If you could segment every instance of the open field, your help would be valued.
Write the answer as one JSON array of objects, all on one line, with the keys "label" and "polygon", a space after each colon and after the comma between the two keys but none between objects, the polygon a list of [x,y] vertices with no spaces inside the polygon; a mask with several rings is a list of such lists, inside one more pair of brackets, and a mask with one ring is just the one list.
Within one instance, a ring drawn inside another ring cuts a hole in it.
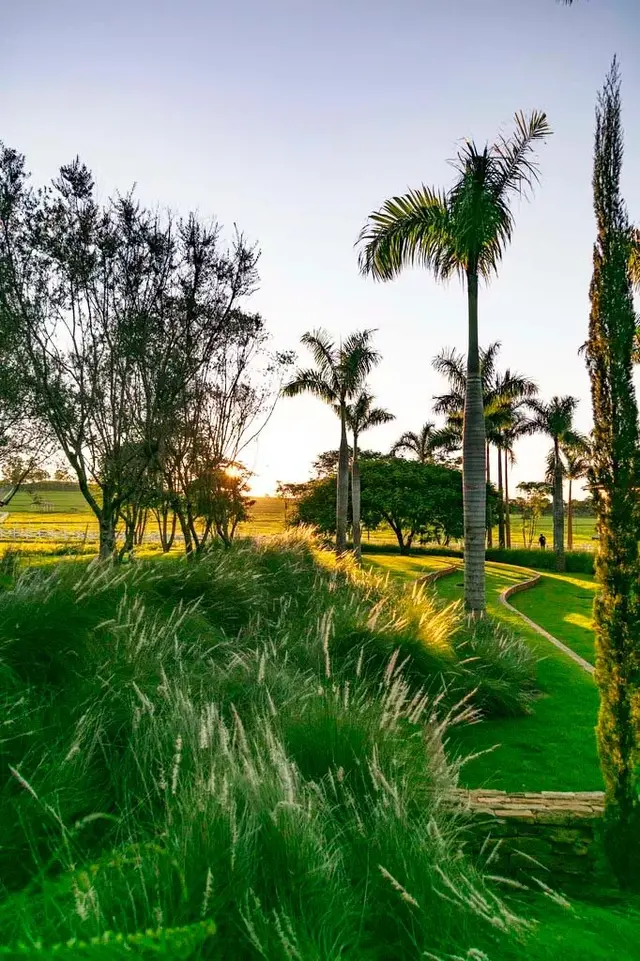
[{"label": "open field", "polygon": [[[28,491],[20,491],[0,515],[7,514],[0,526],[0,544],[10,542],[22,545],[26,542],[44,542],[61,546],[67,544],[97,544],[98,532],[97,523],[80,492],[52,489],[38,491],[48,510],[34,503]],[[291,516],[292,506],[278,497],[256,497],[249,521],[239,526],[239,534],[246,536],[266,536],[281,533],[286,529],[287,516]],[[596,543],[593,539],[594,523],[593,518],[577,518],[574,527],[574,542],[577,550],[592,550]],[[387,526],[372,532],[364,532],[363,538],[366,545],[395,545],[397,541],[392,531]],[[552,543],[552,518],[543,517],[538,530],[546,534],[549,549]],[[519,518],[515,517],[512,529],[513,548],[523,547],[522,537],[517,522]],[[150,517],[147,529],[148,540],[152,543],[157,539],[154,520]],[[497,545],[498,535],[496,527],[493,542]]]}]

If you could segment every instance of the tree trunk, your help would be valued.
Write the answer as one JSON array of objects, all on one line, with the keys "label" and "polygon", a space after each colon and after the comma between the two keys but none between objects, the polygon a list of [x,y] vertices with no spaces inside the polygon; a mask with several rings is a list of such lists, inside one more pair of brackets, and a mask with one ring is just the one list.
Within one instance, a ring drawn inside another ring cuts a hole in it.
[{"label": "tree trunk", "polygon": [[502,460],[502,450],[498,446],[498,489],[499,495],[498,508],[499,548],[504,549],[506,545],[505,534],[504,509],[503,496],[504,496],[503,485]]},{"label": "tree trunk", "polygon": [[572,497],[572,478],[569,476],[568,500],[567,517],[567,547],[568,551],[572,551],[573,547],[573,520]]},{"label": "tree trunk", "polygon": [[101,560],[108,560],[114,557],[116,548],[115,517],[108,500],[106,504],[103,500],[102,512],[99,521],[99,556]]},{"label": "tree trunk", "polygon": [[554,475],[553,498],[553,539],[556,558],[556,568],[558,572],[564,572],[565,568],[564,537],[564,516],[563,493],[563,474],[558,441],[556,437],[554,441]]},{"label": "tree trunk", "polygon": [[347,435],[346,428],[346,411],[344,401],[341,405],[341,436],[339,452],[337,479],[336,514],[336,552],[338,556],[346,552],[347,548],[348,499],[349,464]]},{"label": "tree trunk", "polygon": [[485,544],[486,522],[486,488],[485,431],[478,337],[478,279],[476,271],[467,271],[468,300],[468,335],[467,376],[463,428],[463,490],[464,512],[464,599],[466,611],[474,616],[483,616],[485,609]]},{"label": "tree trunk", "polygon": [[[487,506],[487,547],[489,548],[493,547],[493,512],[491,502]],[[491,481],[490,466],[490,446],[488,442],[486,445],[486,479],[488,485]]]},{"label": "tree trunk", "polygon": [[358,435],[354,431],[353,440],[352,481],[352,514],[353,546],[356,559],[359,563],[361,559],[361,524],[360,513],[361,491],[361,481],[359,468],[358,449]]},{"label": "tree trunk", "polygon": [[505,508],[505,521],[506,543],[507,548],[511,550],[511,537],[510,514],[509,492],[508,485],[508,452],[505,448],[504,455],[504,486]]}]

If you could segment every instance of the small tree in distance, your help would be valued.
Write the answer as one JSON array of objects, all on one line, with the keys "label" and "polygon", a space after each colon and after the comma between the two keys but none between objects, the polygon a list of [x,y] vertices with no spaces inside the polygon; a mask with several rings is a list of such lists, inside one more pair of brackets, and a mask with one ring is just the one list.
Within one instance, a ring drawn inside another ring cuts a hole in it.
[{"label": "small tree in distance", "polygon": [[517,485],[517,489],[522,492],[523,496],[517,499],[516,504],[521,516],[521,529],[524,549],[531,549],[537,531],[539,519],[549,505],[549,494],[551,489],[549,484],[542,482],[522,482]]}]

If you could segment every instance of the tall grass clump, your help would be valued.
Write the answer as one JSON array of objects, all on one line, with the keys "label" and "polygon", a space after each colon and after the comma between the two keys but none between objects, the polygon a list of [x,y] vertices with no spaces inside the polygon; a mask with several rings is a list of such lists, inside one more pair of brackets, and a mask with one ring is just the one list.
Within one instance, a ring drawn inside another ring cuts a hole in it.
[{"label": "tall grass clump", "polygon": [[480,957],[522,938],[526,930],[464,850],[462,817],[446,802],[458,773],[446,756],[447,729],[487,711],[513,709],[514,692],[486,695],[487,684],[473,672],[473,659],[506,688],[516,674],[512,659],[490,635],[468,634],[455,607],[441,611],[424,591],[402,592],[383,580],[315,558],[310,543],[301,538],[210,552],[198,565],[171,558],[116,568],[72,563],[20,573],[13,589],[0,592],[0,957],[104,957],[145,956],[290,959]]}]

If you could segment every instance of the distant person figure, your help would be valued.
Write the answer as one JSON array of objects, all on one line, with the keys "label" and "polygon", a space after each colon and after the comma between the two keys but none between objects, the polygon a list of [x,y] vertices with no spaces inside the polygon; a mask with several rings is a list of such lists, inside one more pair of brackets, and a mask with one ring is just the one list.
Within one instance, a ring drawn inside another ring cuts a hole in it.
[{"label": "distant person figure", "polygon": [[545,550],[546,548],[546,539],[545,535],[541,532],[539,539],[539,545],[541,550]]}]

